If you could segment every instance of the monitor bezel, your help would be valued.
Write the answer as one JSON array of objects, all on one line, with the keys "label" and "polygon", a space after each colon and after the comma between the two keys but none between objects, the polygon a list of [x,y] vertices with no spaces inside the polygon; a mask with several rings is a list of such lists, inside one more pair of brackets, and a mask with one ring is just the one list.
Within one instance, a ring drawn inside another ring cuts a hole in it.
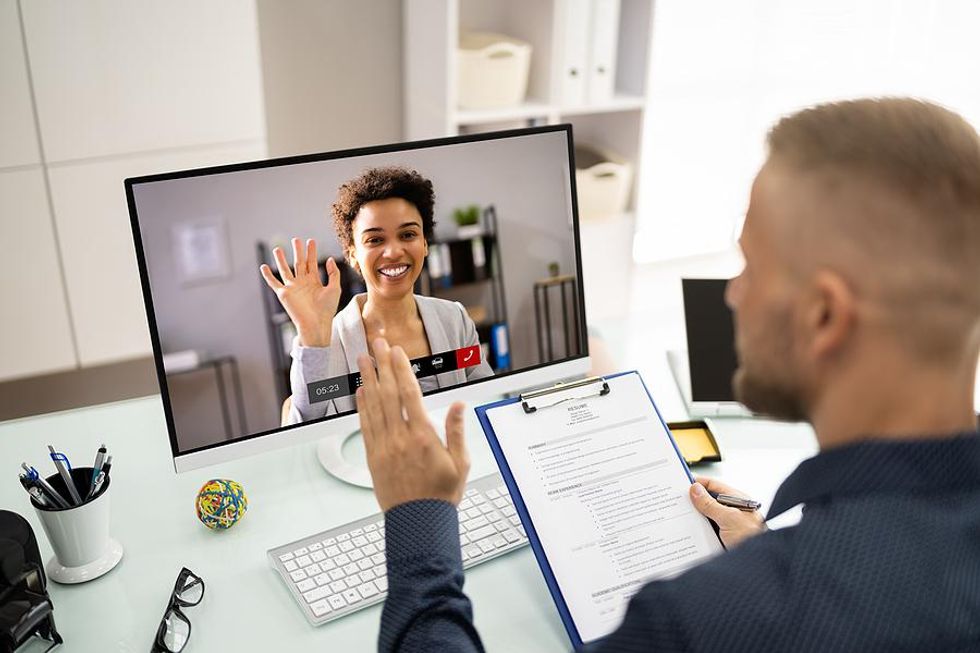
[{"label": "monitor bezel", "polygon": [[[156,318],[134,191],[134,187],[150,183],[373,155],[559,132],[564,132],[566,138],[574,247],[576,252],[576,265],[579,332],[582,337],[582,350],[580,354],[461,384],[428,392],[425,396],[427,406],[448,403],[448,395],[473,396],[471,389],[482,387],[489,390],[505,381],[512,389],[532,387],[536,384],[586,373],[589,363],[589,352],[583,278],[572,125],[566,123],[403,142],[181,170],[126,178],[124,183],[149,333],[175,470],[179,472],[197,468],[233,457],[247,456],[267,450],[315,440],[321,437],[316,428],[334,424],[340,427],[356,418],[356,412],[349,412],[258,432],[180,451]],[[279,435],[281,442],[272,442],[272,435]],[[211,455],[228,449],[229,455]]]}]

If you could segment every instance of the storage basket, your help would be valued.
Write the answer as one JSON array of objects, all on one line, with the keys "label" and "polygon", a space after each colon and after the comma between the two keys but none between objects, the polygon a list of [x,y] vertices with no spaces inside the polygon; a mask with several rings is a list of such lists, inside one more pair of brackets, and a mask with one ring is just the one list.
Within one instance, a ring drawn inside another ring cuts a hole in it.
[{"label": "storage basket", "polygon": [[482,109],[512,106],[521,104],[526,96],[532,48],[530,44],[500,34],[484,32],[461,33],[457,54],[458,70],[458,107],[464,109]]},{"label": "storage basket", "polygon": [[579,215],[581,220],[592,220],[623,213],[628,205],[633,171],[631,164],[613,153],[578,144],[575,149],[576,180]]}]

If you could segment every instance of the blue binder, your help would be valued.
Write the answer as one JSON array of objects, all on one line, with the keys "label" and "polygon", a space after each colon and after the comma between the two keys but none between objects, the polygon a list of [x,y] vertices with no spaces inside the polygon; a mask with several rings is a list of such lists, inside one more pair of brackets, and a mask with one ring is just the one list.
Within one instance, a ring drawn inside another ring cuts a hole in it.
[{"label": "blue binder", "polygon": [[[487,414],[489,410],[524,401],[531,396],[539,396],[552,392],[569,390],[573,386],[560,384],[552,388],[479,406],[475,410],[526,533],[530,544],[568,635],[575,649],[579,649],[587,642],[583,642],[559,587],[546,553],[542,545],[519,488]],[[602,378],[589,380],[588,385],[594,386],[607,380],[633,374],[637,376],[666,432],[682,466],[691,482],[695,482],[680,451],[639,373],[635,369]],[[525,404],[525,412],[533,412],[534,409]],[[605,392],[609,392],[608,385]]]}]

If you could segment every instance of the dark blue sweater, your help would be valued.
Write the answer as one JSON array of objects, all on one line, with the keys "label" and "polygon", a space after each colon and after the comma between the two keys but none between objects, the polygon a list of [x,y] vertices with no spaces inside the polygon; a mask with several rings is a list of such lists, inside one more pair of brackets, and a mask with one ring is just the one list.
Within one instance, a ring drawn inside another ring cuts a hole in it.
[{"label": "dark blue sweater", "polygon": [[[804,515],[796,526],[762,534],[672,580],[648,583],[632,600],[619,630],[586,648],[591,653],[619,651],[796,651],[980,651],[980,433],[971,433],[953,438],[909,441],[868,441],[827,451],[803,462],[779,488],[769,513],[770,518],[803,503]],[[379,651],[438,652],[483,651],[481,641],[473,626],[471,605],[464,591],[456,508],[441,501],[418,501],[395,507],[386,514],[389,591],[381,622]]]}]

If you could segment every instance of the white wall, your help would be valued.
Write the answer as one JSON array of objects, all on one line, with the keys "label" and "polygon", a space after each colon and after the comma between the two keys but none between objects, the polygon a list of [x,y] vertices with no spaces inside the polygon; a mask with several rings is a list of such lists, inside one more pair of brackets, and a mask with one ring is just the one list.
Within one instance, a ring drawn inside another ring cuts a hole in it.
[{"label": "white wall", "polygon": [[649,104],[644,129],[644,167],[639,178],[638,231],[633,254],[639,263],[729,248],[736,237],[746,207],[751,180],[763,160],[766,130],[782,115],[812,103],[857,96],[889,94],[914,95],[945,104],[980,126],[980,3],[970,0],[802,0],[795,2],[760,0],[721,2],[713,0],[658,0],[655,11]]}]

